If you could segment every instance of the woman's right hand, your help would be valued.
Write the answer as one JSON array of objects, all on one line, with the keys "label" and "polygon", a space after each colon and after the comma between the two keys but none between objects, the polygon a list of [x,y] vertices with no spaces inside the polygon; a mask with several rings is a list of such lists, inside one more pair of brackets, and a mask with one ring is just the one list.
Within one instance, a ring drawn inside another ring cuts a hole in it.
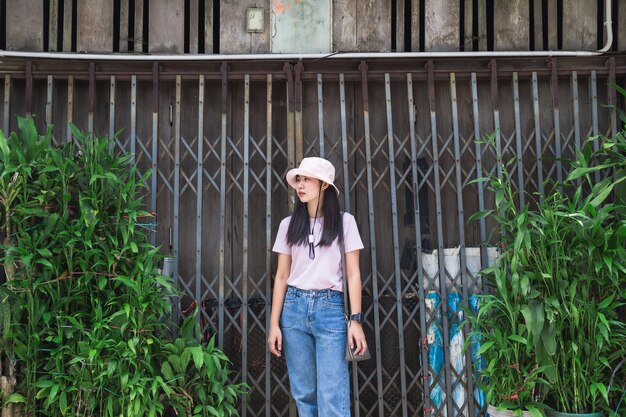
[{"label": "woman's right hand", "polygon": [[268,340],[269,348],[271,353],[280,358],[282,354],[282,333],[278,325],[271,325],[270,328]]}]

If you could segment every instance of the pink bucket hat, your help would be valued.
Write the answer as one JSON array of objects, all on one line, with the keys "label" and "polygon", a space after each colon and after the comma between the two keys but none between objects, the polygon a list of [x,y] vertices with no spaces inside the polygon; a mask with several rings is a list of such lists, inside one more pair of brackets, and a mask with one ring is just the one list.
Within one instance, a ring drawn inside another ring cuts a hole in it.
[{"label": "pink bucket hat", "polygon": [[332,163],[325,159],[318,157],[309,157],[302,160],[298,168],[290,169],[286,175],[287,182],[292,188],[296,189],[296,176],[300,175],[318,179],[334,187],[339,195],[339,189],[334,185],[335,169]]}]

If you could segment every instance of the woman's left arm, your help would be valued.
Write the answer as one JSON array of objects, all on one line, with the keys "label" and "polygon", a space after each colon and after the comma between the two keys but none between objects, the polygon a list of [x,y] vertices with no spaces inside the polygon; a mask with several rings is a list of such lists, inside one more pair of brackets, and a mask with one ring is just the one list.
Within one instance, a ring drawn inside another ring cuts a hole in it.
[{"label": "woman's left arm", "polygon": [[[361,278],[359,260],[359,250],[357,250],[346,253],[346,262],[347,288],[349,296],[350,306],[350,311],[346,314],[353,314],[362,313]],[[365,353],[367,346],[363,329],[361,324],[356,321],[351,321],[348,331],[348,336],[351,348],[356,349],[355,354],[360,355]]]}]

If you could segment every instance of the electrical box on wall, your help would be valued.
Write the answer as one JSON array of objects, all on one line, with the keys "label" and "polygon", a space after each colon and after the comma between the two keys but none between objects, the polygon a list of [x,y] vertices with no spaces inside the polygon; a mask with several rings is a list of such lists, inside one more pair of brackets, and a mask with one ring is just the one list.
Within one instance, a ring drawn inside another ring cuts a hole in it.
[{"label": "electrical box on wall", "polygon": [[332,11],[331,0],[271,0],[271,53],[329,53],[332,49]]}]

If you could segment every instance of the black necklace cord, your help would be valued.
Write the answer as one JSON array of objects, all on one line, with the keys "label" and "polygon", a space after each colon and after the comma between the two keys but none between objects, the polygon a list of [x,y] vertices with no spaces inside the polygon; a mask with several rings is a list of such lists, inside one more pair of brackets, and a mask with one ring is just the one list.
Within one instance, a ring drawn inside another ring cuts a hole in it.
[{"label": "black necklace cord", "polygon": [[318,195],[318,202],[317,200],[315,215],[313,224],[311,228],[310,227],[310,232],[308,237],[309,251],[309,257],[311,260],[315,259],[314,230],[316,222],[319,209],[319,206],[322,189],[322,184],[320,181],[320,189]]}]

